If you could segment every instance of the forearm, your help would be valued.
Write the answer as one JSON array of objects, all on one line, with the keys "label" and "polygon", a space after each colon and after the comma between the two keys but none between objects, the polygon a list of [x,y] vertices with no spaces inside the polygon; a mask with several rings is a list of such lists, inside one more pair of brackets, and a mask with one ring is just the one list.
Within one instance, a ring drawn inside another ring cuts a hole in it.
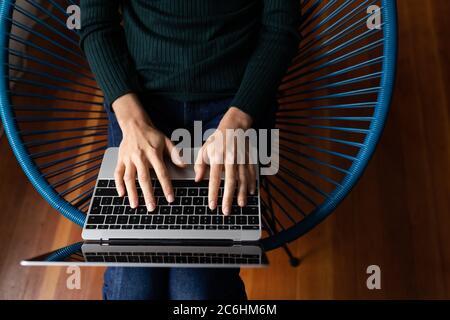
[{"label": "forearm", "polygon": [[236,106],[254,118],[264,114],[267,103],[273,101],[272,97],[276,95],[278,87],[290,64],[297,52],[300,39],[300,35],[298,29],[300,22],[300,12],[299,1],[295,0],[287,0],[283,1],[271,0],[265,0],[262,16],[262,23],[259,38],[255,49],[250,59],[246,69],[239,89],[231,105]]},{"label": "forearm", "polygon": [[108,106],[112,104],[116,99],[127,93],[139,91],[139,83],[136,71],[129,54],[124,31],[121,25],[121,16],[119,12],[120,0],[81,0],[82,20],[82,27],[80,31],[80,47],[84,52],[97,81],[105,96],[105,101]]}]

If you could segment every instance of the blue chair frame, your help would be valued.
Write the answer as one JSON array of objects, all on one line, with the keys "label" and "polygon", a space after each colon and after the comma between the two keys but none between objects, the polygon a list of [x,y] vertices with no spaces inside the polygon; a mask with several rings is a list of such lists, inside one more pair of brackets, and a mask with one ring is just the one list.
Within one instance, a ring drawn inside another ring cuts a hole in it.
[{"label": "blue chair frame", "polygon": [[[304,37],[297,56],[281,85],[279,97],[280,108],[277,114],[277,126],[280,130],[280,174],[262,179],[265,236],[262,242],[267,250],[283,246],[305,234],[335,210],[358,181],[374,152],[386,121],[394,86],[397,49],[397,28],[396,5],[395,0],[352,0],[338,1],[302,0],[303,22],[300,30]],[[15,155],[26,175],[36,189],[47,202],[64,216],[80,226],[84,223],[87,205],[92,194],[92,186],[105,143],[106,126],[52,130],[27,129],[30,122],[36,124],[72,120],[53,114],[74,109],[88,115],[86,119],[107,119],[100,109],[102,102],[91,102],[80,99],[66,99],[48,94],[48,90],[58,90],[57,81],[65,91],[86,94],[84,90],[67,89],[65,85],[73,80],[60,75],[67,71],[78,72],[90,82],[82,87],[93,93],[97,90],[92,83],[93,77],[70,64],[66,54],[82,58],[82,53],[75,47],[77,32],[63,29],[65,7],[78,2],[69,0],[49,0],[51,9],[34,0],[3,0],[0,6],[0,112],[5,132]],[[380,5],[383,22],[380,30],[369,30],[364,26],[368,17],[366,10],[372,4]],[[96,144],[102,146],[94,148],[96,157],[80,160],[79,156],[67,156],[58,160],[58,154]],[[90,187],[70,200],[68,195],[89,184],[83,182],[62,191],[57,188],[77,178],[84,177],[87,173],[95,175],[89,177]],[[74,141],[78,144],[34,153],[33,148],[56,144],[62,141]],[[11,63],[11,56],[19,57],[43,68],[38,70]],[[57,139],[58,133],[85,129],[93,131],[79,136]],[[39,31],[14,17],[13,13],[39,25]],[[49,59],[28,57],[27,50],[43,53]],[[49,116],[45,113],[51,107],[41,106],[46,101],[57,102]],[[48,21],[42,20],[38,14],[27,11],[25,5],[49,17]],[[29,106],[15,103],[16,97],[29,98]],[[81,163],[89,164],[96,162],[95,166],[76,172]],[[22,72],[25,78],[11,77],[11,69]],[[51,138],[29,140],[36,134],[45,135],[47,131]],[[321,183],[330,183],[333,187],[327,191],[322,190]],[[26,50],[11,48],[12,42],[21,44]],[[58,168],[50,175],[44,169],[52,166]],[[18,30],[40,41],[34,41],[19,34]],[[27,86],[39,91],[30,93],[22,90]],[[46,156],[52,159],[43,165],[39,161]],[[59,176],[57,182],[51,182],[49,176]],[[42,115],[23,116],[32,111]],[[22,91],[14,87],[13,83],[21,85]],[[340,147],[352,149],[353,151],[340,151]],[[333,164],[328,157],[339,158]],[[84,143],[88,137],[97,140]],[[47,94],[41,95],[39,90],[44,90]],[[33,80],[27,79],[27,75],[33,76]],[[79,105],[87,106],[84,111]],[[78,116],[73,120],[85,119]]]}]

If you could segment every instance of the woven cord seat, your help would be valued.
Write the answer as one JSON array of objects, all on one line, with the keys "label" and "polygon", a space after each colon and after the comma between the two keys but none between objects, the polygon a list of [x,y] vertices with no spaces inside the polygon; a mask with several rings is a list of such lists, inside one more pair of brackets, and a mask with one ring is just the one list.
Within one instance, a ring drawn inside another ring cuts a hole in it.
[{"label": "woven cord seat", "polygon": [[[397,37],[395,0],[366,1],[362,0],[303,0],[302,5],[303,20],[300,31],[303,37],[298,52],[279,89],[279,108],[276,119],[276,127],[280,130],[279,169],[277,175],[261,177],[261,189],[264,233],[263,244],[268,251],[284,245],[294,264],[294,259],[285,245],[305,234],[329,215],[351,190],[361,176],[378,143],[388,112],[394,84]],[[66,8],[78,1],[54,0],[43,1],[27,0],[17,1],[3,0],[0,5],[0,73],[0,108],[4,129],[16,157],[32,184],[48,203],[68,219],[81,226],[84,220],[107,141],[107,118],[103,108],[103,96],[78,45],[79,39],[76,30],[69,30],[66,25]],[[377,5],[381,8],[382,28],[371,30],[367,25],[369,5]]]}]

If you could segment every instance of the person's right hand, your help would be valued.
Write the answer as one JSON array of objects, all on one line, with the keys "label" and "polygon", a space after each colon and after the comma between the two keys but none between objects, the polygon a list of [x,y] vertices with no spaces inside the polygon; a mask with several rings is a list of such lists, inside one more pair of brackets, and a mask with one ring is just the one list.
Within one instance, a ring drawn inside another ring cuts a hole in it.
[{"label": "person's right hand", "polygon": [[142,191],[147,210],[151,212],[156,208],[156,204],[151,181],[150,168],[153,168],[160,183],[166,199],[170,203],[174,201],[174,194],[167,168],[164,162],[163,156],[165,152],[169,155],[174,163],[178,166],[183,167],[184,165],[171,140],[158,130],[153,124],[140,103],[138,97],[134,94],[130,93],[123,96],[114,101],[112,106],[123,134],[123,138],[119,147],[119,153],[118,160],[114,176],[118,194],[122,197],[127,193],[129,198],[130,206],[135,209],[138,205],[138,195],[136,185],[136,176]]}]

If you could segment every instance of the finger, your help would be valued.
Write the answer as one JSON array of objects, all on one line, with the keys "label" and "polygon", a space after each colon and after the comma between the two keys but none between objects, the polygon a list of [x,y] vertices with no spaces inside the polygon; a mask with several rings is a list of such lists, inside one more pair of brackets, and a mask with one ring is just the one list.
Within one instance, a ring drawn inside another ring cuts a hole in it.
[{"label": "finger", "polygon": [[248,180],[247,185],[248,183],[248,189],[250,194],[253,195],[256,193],[256,166],[253,164],[249,164],[248,167]]},{"label": "finger", "polygon": [[125,170],[125,166],[123,162],[122,161],[118,161],[118,162],[115,169],[114,176],[116,188],[117,192],[120,197],[123,197],[125,194],[125,186],[123,178],[124,178]]},{"label": "finger", "polygon": [[173,163],[177,166],[182,168],[186,167],[186,165],[180,155],[180,150],[176,147],[175,146],[170,139],[166,137],[165,139],[165,143],[166,149]]},{"label": "finger", "polygon": [[154,197],[152,184],[151,182],[150,171],[147,163],[143,161],[136,161],[137,175],[140,187],[141,187],[146,206],[148,211],[153,212],[156,206],[156,202]]},{"label": "finger", "polygon": [[210,175],[209,182],[208,195],[209,207],[212,211],[213,210],[217,207],[217,204],[218,194],[221,182],[222,164],[211,164],[210,169]]},{"label": "finger", "polygon": [[150,160],[154,170],[160,183],[166,199],[171,204],[174,200],[174,194],[172,186],[166,165],[164,164],[164,160],[160,157],[150,155]]},{"label": "finger", "polygon": [[238,204],[240,207],[244,207],[246,205],[247,201],[247,187],[248,189],[247,180],[247,167],[244,165],[239,165],[238,168],[238,183],[239,181],[238,190],[238,194],[237,198]]},{"label": "finger", "polygon": [[130,205],[132,208],[136,208],[138,205],[138,198],[136,186],[136,170],[135,165],[131,162],[130,162],[126,164],[126,167],[124,176],[124,180],[126,187]]},{"label": "finger", "polygon": [[207,165],[206,161],[204,161],[205,154],[204,150],[205,150],[203,146],[199,151],[197,156],[196,159],[194,167],[195,177],[195,181],[197,182],[201,181],[204,177],[207,169]]},{"label": "finger", "polygon": [[222,206],[222,211],[225,215],[229,215],[231,211],[231,208],[233,200],[233,196],[235,191],[236,185],[236,166],[233,164],[226,164],[225,167],[225,179],[224,192]]}]

